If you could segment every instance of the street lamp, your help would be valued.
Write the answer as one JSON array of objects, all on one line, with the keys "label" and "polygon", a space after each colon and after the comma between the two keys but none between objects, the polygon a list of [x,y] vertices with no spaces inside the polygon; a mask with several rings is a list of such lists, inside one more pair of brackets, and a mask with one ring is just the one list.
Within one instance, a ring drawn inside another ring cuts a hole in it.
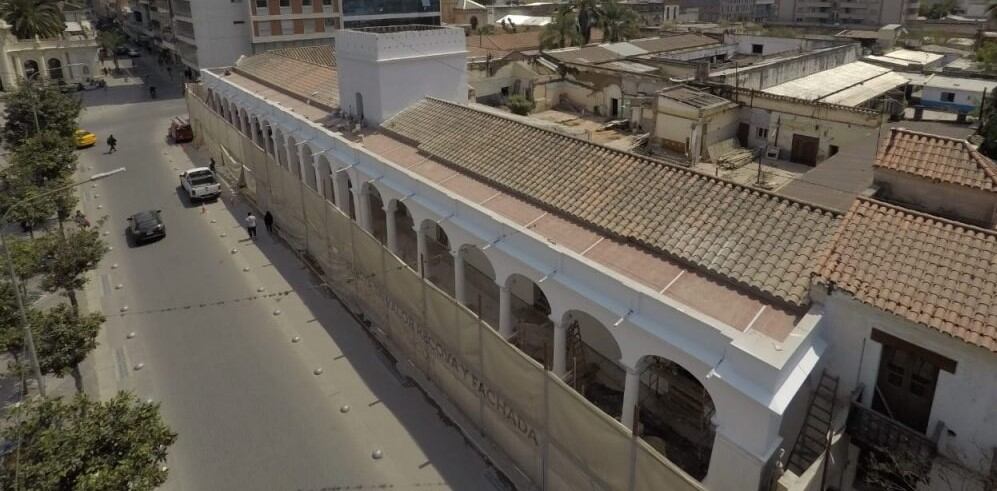
[{"label": "street lamp", "polygon": [[37,382],[40,395],[45,398],[44,383],[38,361],[34,342],[20,290],[14,265],[10,252],[5,240],[5,234],[1,232],[6,225],[8,216],[17,207],[59,192],[74,188],[81,185],[106,178],[125,171],[124,166],[111,171],[95,174],[84,180],[72,183],[25,199],[11,205],[0,218],[0,246],[4,251],[5,259],[8,265],[8,273],[16,298],[28,353],[34,375]]}]

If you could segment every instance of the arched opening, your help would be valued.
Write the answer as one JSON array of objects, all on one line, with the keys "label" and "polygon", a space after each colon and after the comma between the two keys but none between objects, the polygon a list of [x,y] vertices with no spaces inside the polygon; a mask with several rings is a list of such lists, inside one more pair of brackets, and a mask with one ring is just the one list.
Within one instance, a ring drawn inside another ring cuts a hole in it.
[{"label": "arched opening", "polygon": [[268,121],[263,121],[262,128],[264,134],[262,135],[263,139],[263,147],[266,154],[273,157],[276,161],[274,143],[274,128]]},{"label": "arched opening", "polygon": [[375,186],[369,183],[364,186],[365,190],[366,199],[371,234],[383,244],[387,244],[387,233],[386,214],[384,208],[384,203],[379,192]]},{"label": "arched opening", "polygon": [[344,210],[350,218],[351,220],[356,221],[357,217],[356,213],[355,198],[355,190],[351,179],[347,176],[345,176],[347,193],[346,199],[347,203],[347,210]]},{"label": "arched opening", "polygon": [[566,374],[563,380],[607,414],[619,420],[621,417],[626,371],[619,363],[621,356],[621,351],[615,339],[609,331],[599,320],[587,313],[579,310],[569,310],[564,316],[563,322],[566,330],[565,356],[566,366]]},{"label": "arched opening", "polygon": [[273,129],[274,132],[273,137],[273,143],[274,147],[273,150],[275,159],[279,166],[286,169],[287,168],[286,145],[287,143],[281,130],[281,129],[275,126]]},{"label": "arched opening", "polygon": [[554,325],[550,318],[551,312],[550,304],[545,293],[536,283],[524,276],[517,274],[512,274],[506,281],[506,286],[509,290],[510,298],[510,311],[513,334],[508,340],[525,353],[547,368],[551,368],[553,364],[553,333]]},{"label": "arched opening", "polygon": [[237,126],[241,134],[245,136],[249,136],[250,132],[248,122],[248,116],[245,111],[241,108],[239,108],[238,113],[238,124]]},{"label": "arched opening", "polygon": [[707,475],[716,433],[715,406],[711,397],[701,381],[675,362],[659,356],[645,356],[638,365],[642,366],[639,400],[639,434],[649,444],[690,475],[700,481]]},{"label": "arched opening", "polygon": [[38,75],[39,71],[39,67],[38,63],[34,60],[28,60],[24,62],[24,71],[26,79],[34,79]]},{"label": "arched opening", "polygon": [[454,264],[448,235],[439,224],[431,220],[425,220],[420,228],[426,247],[424,257],[420,259],[424,265],[426,278],[450,296],[454,296]]},{"label": "arched opening", "polygon": [[307,187],[317,192],[318,190],[318,185],[316,179],[313,154],[311,147],[307,144],[303,144],[301,147],[301,158],[304,175],[303,176],[303,180]]},{"label": "arched opening", "polygon": [[332,175],[331,172],[331,164],[325,156],[325,155],[320,154],[318,158],[318,180],[321,184],[323,194],[326,200],[331,202],[334,196]]},{"label": "arched opening", "polygon": [[286,162],[293,175],[297,178],[301,180],[301,169],[298,151],[300,146],[293,136],[288,136],[286,146]]},{"label": "arched opening", "polygon": [[264,135],[260,123],[259,119],[255,116],[250,116],[251,126],[251,133],[250,137],[257,146],[261,148],[265,148]]},{"label": "arched opening", "polygon": [[418,271],[417,248],[417,237],[414,228],[414,220],[410,212],[407,207],[403,202],[395,200],[394,214],[396,226],[395,225],[397,248],[397,253],[401,259],[413,269]]},{"label": "arched opening", "polygon": [[59,59],[55,58],[50,58],[47,62],[48,75],[50,79],[55,80],[60,80],[64,78],[62,63]]},{"label": "arched opening", "polygon": [[479,22],[476,16],[471,16],[469,20],[470,26],[472,31],[473,31],[477,30],[478,24]]},{"label": "arched opening", "polygon": [[477,314],[494,329],[499,329],[499,311],[500,293],[494,269],[489,259],[480,248],[469,244],[463,244],[459,250],[458,260],[463,261],[464,269],[464,298],[469,308]]}]

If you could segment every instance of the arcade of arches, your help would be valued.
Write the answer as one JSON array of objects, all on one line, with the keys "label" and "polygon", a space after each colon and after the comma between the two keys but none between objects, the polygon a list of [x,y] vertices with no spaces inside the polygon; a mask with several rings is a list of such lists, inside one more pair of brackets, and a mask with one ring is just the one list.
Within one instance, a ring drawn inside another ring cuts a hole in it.
[{"label": "arcade of arches", "polygon": [[582,310],[569,309],[561,313],[553,310],[542,280],[534,281],[522,274],[512,273],[501,279],[482,244],[453,243],[446,229],[448,219],[416,221],[404,199],[386,199],[374,180],[358,183],[346,169],[336,169],[323,155],[267,121],[238,109],[209,91],[208,104],[261,149],[356,222],[414,270],[475,313],[511,343],[558,376],[601,410],[637,431],[651,445],[696,479],[703,480],[708,470],[715,437],[715,407],[709,393],[697,378],[673,360],[647,355],[633,368],[621,363],[621,351],[609,327]]}]

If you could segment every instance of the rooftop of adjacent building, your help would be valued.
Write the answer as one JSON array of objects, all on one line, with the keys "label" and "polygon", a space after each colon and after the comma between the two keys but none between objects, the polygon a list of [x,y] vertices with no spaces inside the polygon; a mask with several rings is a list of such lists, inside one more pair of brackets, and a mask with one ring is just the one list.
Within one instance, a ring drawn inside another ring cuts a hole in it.
[{"label": "rooftop of adjacent building", "polygon": [[985,191],[997,192],[997,163],[983,155],[965,139],[948,137],[909,130],[904,128],[892,128],[874,163],[875,168],[888,169],[936,182],[952,184]]}]

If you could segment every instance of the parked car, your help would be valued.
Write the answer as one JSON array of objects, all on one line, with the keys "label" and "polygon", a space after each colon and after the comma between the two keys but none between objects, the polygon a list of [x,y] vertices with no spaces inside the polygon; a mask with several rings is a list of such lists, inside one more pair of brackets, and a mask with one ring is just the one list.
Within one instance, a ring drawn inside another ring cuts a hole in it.
[{"label": "parked car", "polygon": [[183,172],[179,176],[180,184],[187,195],[192,201],[212,199],[217,198],[221,193],[221,186],[214,173],[207,167],[196,167]]},{"label": "parked car", "polygon": [[163,238],[166,236],[166,228],[161,217],[161,210],[147,210],[135,214],[127,219],[129,223],[128,233],[133,243],[139,244]]},{"label": "parked car", "polygon": [[74,139],[77,149],[80,149],[90,147],[96,144],[97,138],[95,134],[86,130],[82,129],[77,129],[74,133]]},{"label": "parked car", "polygon": [[127,56],[130,48],[126,46],[119,46],[115,48],[115,54],[119,56]]},{"label": "parked car", "polygon": [[126,53],[127,55],[128,56],[132,58],[136,58],[141,56],[141,53],[135,48],[128,48]]}]

